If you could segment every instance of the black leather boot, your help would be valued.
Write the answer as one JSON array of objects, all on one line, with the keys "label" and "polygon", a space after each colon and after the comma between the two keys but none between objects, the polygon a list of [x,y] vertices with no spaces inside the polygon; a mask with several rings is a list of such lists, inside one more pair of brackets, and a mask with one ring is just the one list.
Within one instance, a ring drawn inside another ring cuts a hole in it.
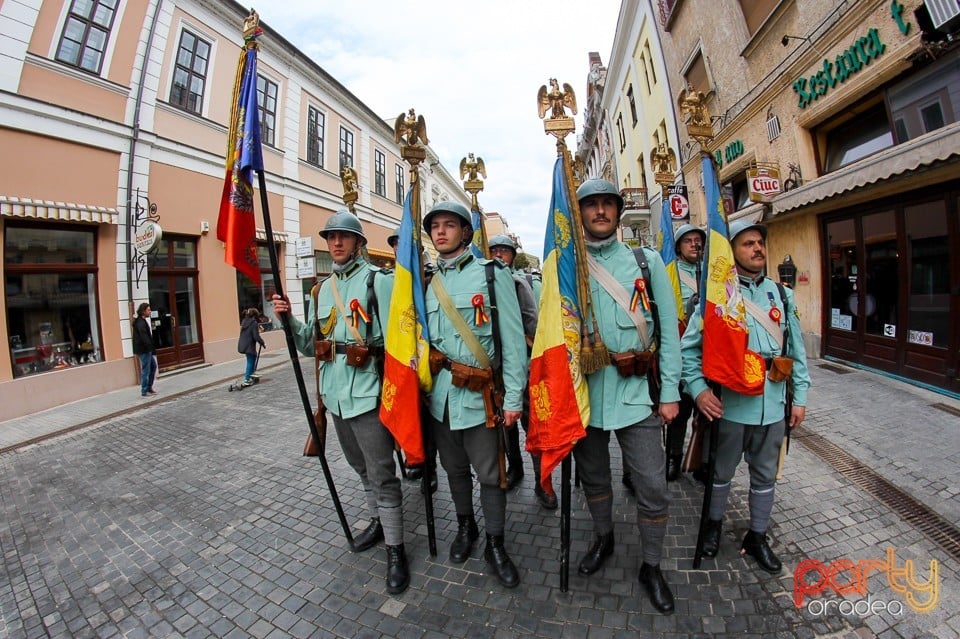
[{"label": "black leather boot", "polygon": [[470,555],[472,550],[473,544],[479,536],[479,532],[474,516],[470,515],[466,516],[461,515],[457,515],[458,525],[458,532],[450,548],[449,556],[451,561],[458,564],[465,562]]},{"label": "black leather boot", "polygon": [[404,544],[394,546],[386,545],[387,559],[386,590],[390,594],[399,594],[406,590],[409,584],[409,573]]},{"label": "black leather boot", "polygon": [[544,490],[538,481],[534,489],[535,495],[541,507],[547,510],[556,510],[558,506],[557,496],[553,490],[549,491]]},{"label": "black leather boot", "polygon": [[374,517],[366,529],[359,534],[354,539],[353,552],[362,552],[369,549],[384,539],[383,530],[379,517]]},{"label": "black leather boot", "polygon": [[682,455],[669,455],[667,458],[666,479],[669,483],[675,481],[680,477],[682,462]]},{"label": "black leather boot", "polygon": [[406,468],[406,479],[413,481],[416,481],[421,479],[423,475],[423,465],[417,465],[415,466],[410,466]]},{"label": "black leather boot", "polygon": [[672,594],[665,580],[659,567],[644,563],[641,566],[638,579],[640,584],[645,590],[653,606],[662,614],[671,614],[674,610],[674,602]]},{"label": "black leather boot", "polygon": [[608,557],[613,553],[614,547],[614,535],[612,531],[605,534],[597,535],[595,542],[582,559],[579,564],[578,571],[580,575],[587,576],[591,575],[598,571],[603,565]]},{"label": "black leather boot", "polygon": [[743,540],[741,550],[741,555],[749,555],[753,557],[762,569],[772,574],[779,574],[782,569],[782,564],[770,547],[768,543],[766,534],[749,530]]},{"label": "black leather boot", "polygon": [[506,474],[506,479],[507,483],[506,490],[509,491],[513,489],[522,481],[524,474],[522,467],[522,463],[519,464],[511,465]]},{"label": "black leather boot", "polygon": [[485,559],[489,563],[501,584],[508,588],[516,587],[520,582],[518,571],[507,553],[504,546],[504,539],[502,535],[495,536],[487,534],[484,555]]},{"label": "black leather boot", "polygon": [[703,545],[703,556],[709,558],[713,558],[717,556],[721,542],[722,524],[722,520],[708,520],[706,526]]}]

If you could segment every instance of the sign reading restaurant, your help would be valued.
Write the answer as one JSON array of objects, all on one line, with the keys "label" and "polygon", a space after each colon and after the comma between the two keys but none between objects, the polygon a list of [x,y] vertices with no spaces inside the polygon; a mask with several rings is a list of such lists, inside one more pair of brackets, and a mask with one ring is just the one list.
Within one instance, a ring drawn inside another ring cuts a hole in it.
[{"label": "sign reading restaurant", "polygon": [[824,59],[822,68],[808,77],[801,77],[793,82],[792,88],[799,97],[798,105],[802,110],[814,101],[827,94],[830,89],[854,75],[873,60],[878,58],[884,53],[886,46],[881,40],[877,28],[870,28],[866,35],[855,40],[846,50],[836,56],[834,60]]}]

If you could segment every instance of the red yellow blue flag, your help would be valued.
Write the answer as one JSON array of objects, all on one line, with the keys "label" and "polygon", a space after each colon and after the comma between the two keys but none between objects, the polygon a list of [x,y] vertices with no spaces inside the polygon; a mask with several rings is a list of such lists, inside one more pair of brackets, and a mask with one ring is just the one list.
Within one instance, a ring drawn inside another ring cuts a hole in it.
[{"label": "red yellow blue flag", "polygon": [[681,321],[686,320],[679,278],[675,240],[669,203],[665,196],[662,200],[661,221],[659,251],[664,264],[672,287],[674,300],[678,313],[678,317]]},{"label": "red yellow blue flag", "polygon": [[404,451],[409,465],[422,464],[425,460],[421,421],[422,408],[420,390],[429,391],[432,386],[428,357],[429,339],[426,317],[424,289],[420,264],[420,249],[416,240],[419,236],[419,221],[414,219],[411,203],[413,188],[406,195],[399,233],[393,289],[385,331],[385,357],[380,418]]}]

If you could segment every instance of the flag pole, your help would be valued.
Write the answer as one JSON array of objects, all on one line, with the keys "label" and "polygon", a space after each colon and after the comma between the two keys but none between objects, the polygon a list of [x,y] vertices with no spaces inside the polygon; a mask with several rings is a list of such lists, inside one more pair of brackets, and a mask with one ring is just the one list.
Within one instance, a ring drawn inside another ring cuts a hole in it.
[{"label": "flag pole", "polygon": [[[321,441],[314,418],[290,324],[288,314],[284,313],[280,316],[304,411],[312,437],[319,445]],[[260,167],[256,170],[258,177],[258,183],[267,244],[276,293],[283,297],[282,275],[279,265],[273,234],[268,202],[264,168]],[[325,454],[325,447],[320,445],[318,454],[325,480],[346,538],[351,550],[354,546],[353,536],[337,492]],[[244,22],[244,36],[246,49],[259,50],[259,43],[253,35],[253,31],[259,31],[259,16],[252,9],[250,14]]]},{"label": "flag pole", "polygon": [[[412,107],[405,116],[401,113],[395,124],[395,141],[400,144],[400,156],[410,164],[410,180],[411,186],[410,207],[417,260],[416,266],[419,270],[420,282],[424,282],[424,275],[421,226],[421,183],[419,173],[419,166],[426,158],[426,150],[424,145],[429,144],[426,134],[425,120],[421,114],[418,119]],[[421,478],[421,493],[423,497],[427,526],[429,554],[433,557],[437,557],[437,550],[435,524],[431,486],[432,479],[435,475],[435,456],[432,452],[432,437],[421,405],[421,435],[425,452],[424,471]]]}]

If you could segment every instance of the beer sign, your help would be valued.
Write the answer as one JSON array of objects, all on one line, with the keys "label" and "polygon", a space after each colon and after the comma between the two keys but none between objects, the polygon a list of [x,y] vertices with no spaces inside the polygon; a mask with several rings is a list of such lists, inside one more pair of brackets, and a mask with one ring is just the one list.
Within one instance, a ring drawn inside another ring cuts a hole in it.
[{"label": "beer sign", "polygon": [[778,170],[774,168],[754,168],[746,171],[749,199],[753,202],[769,202],[772,197],[782,192],[782,184]]}]

